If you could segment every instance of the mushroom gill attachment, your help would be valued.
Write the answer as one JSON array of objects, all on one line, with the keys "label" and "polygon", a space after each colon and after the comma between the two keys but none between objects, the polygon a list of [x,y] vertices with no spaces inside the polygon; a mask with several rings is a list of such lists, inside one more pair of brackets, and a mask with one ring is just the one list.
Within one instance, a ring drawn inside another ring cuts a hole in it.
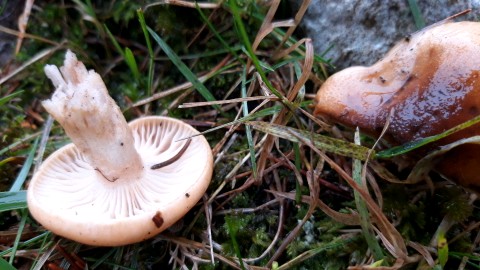
[{"label": "mushroom gill attachment", "polygon": [[[74,142],[59,149],[47,158],[33,177],[28,187],[27,198],[28,207],[33,217],[46,228],[54,233],[81,243],[99,246],[117,246],[138,242],[152,237],[169,227],[185,215],[202,197],[210,182],[213,169],[213,158],[209,144],[203,136],[198,136],[199,132],[183,122],[172,118],[155,116],[139,118],[129,123],[126,122],[118,107],[108,94],[101,78],[93,71],[87,71],[71,52],[67,52],[66,60],[60,71],[51,66],[46,66],[46,72],[52,80],[57,89],[51,100],[42,103],[60,123]],[[157,169],[150,169],[153,165],[161,163],[167,160],[173,161]],[[105,158],[118,158],[114,162]],[[187,140],[189,145],[185,147]]]},{"label": "mushroom gill attachment", "polygon": [[[433,25],[402,40],[387,53],[385,57],[370,67],[351,67],[334,74],[320,88],[315,99],[315,114],[329,120],[351,127],[359,127],[362,132],[375,136],[379,135],[389,116],[390,124],[384,138],[397,145],[437,134],[467,121],[480,114],[480,22],[446,22]],[[476,144],[464,144],[455,148],[442,157],[436,168],[440,173],[464,186],[476,189],[480,188],[480,146]],[[480,134],[480,125],[474,125],[422,149],[424,154],[435,147]]]}]

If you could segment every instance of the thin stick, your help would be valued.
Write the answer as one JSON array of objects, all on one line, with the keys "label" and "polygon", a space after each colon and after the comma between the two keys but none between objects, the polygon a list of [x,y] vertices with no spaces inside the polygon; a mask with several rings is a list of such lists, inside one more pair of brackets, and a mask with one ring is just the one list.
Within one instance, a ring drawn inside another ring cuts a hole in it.
[{"label": "thin stick", "polygon": [[152,166],[151,167],[152,170],[155,170],[160,168],[165,167],[175,162],[176,161],[184,154],[191,142],[191,138],[188,138],[185,144],[184,145],[177,154],[176,154],[171,158],[162,162],[159,163]]}]

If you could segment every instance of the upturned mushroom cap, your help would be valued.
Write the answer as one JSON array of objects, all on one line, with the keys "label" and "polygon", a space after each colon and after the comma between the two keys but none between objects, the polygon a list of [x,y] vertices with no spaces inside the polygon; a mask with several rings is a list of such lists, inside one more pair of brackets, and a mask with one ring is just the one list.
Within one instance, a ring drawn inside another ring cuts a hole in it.
[{"label": "upturned mushroom cap", "polygon": [[[315,99],[315,114],[350,127],[358,126],[361,131],[375,136],[380,134],[391,112],[390,124],[385,138],[396,144],[402,144],[417,139],[441,133],[478,115],[480,110],[480,22],[447,22],[426,28],[402,40],[382,59],[370,67],[351,67],[334,74],[320,88]],[[439,143],[444,144],[463,138],[480,134],[480,126],[476,125],[448,137]],[[449,175],[471,184],[472,179],[460,175],[458,171]],[[474,149],[472,145],[460,146],[460,148]],[[452,166],[456,166],[457,160],[451,160]],[[480,154],[475,154],[480,161]]]},{"label": "upturned mushroom cap", "polygon": [[[213,169],[213,158],[209,144],[203,136],[192,137],[190,141],[184,139],[199,134],[197,130],[181,121],[170,118],[154,116],[137,119],[127,124],[116,104],[112,102],[100,77],[95,72],[86,70],[82,63],[77,61],[73,54],[68,52],[62,74],[49,70],[57,90],[50,104],[54,109],[53,115],[58,117],[74,143],[62,147],[47,158],[33,177],[28,187],[27,200],[29,209],[33,217],[46,228],[54,233],[81,243],[99,246],[116,246],[138,242],[154,236],[167,228],[184,216],[202,197],[210,182]],[[152,166],[167,160],[174,161],[153,170]],[[91,113],[91,111],[106,110],[106,114]],[[92,97],[103,102],[92,103]],[[86,81],[90,82],[92,87],[81,83]],[[68,122],[73,119],[82,123]],[[112,123],[119,126],[109,128]],[[104,123],[99,125],[92,123]]]}]

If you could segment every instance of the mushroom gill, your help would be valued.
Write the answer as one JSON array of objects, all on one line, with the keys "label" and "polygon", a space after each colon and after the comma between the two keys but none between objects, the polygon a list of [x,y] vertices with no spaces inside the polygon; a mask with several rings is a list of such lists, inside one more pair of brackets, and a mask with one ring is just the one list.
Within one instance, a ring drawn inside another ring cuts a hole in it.
[{"label": "mushroom gill", "polygon": [[[480,22],[464,22],[445,22],[433,25],[402,40],[388,52],[385,57],[370,67],[351,67],[334,74],[320,88],[315,99],[315,114],[350,127],[359,127],[361,131],[377,137],[390,117],[390,124],[384,138],[394,144],[399,145],[418,139],[438,134],[471,119],[480,113]],[[464,144],[455,148],[442,157],[436,167],[439,172],[462,185],[476,188],[480,187],[480,180],[477,175],[480,171],[480,146],[476,144]],[[435,147],[480,134],[480,125],[474,125],[424,148],[423,155]]]}]

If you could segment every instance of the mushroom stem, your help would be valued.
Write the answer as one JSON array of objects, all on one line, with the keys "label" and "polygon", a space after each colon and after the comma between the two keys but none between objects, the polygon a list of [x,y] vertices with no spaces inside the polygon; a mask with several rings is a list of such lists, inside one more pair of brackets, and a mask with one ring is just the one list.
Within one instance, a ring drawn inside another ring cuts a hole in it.
[{"label": "mushroom stem", "polygon": [[62,126],[69,137],[76,146],[86,157],[91,165],[107,180],[111,182],[123,178],[139,177],[143,170],[142,161],[134,146],[133,134],[115,101],[109,96],[107,88],[99,75],[92,70],[88,71],[82,62],[78,61],[76,57],[72,52],[68,51],[65,58],[64,65],[59,69],[53,65],[45,66],[45,72],[56,88],[50,100],[43,101],[42,105]]}]

